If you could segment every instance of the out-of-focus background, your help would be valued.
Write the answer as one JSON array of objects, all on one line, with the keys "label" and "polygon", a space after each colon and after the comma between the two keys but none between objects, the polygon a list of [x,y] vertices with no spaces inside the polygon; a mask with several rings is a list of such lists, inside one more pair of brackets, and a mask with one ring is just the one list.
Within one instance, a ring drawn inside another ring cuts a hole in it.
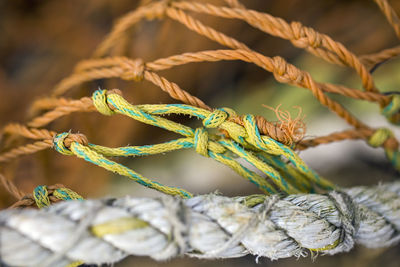
[{"label": "out-of-focus background", "polygon": [[[4,0],[0,2],[0,123],[2,127],[10,122],[24,122],[32,116],[29,110],[31,101],[47,95],[60,80],[70,74],[78,61],[90,57],[92,52],[110,30],[115,19],[139,6],[141,1],[75,0],[42,1]],[[319,104],[308,91],[276,82],[271,74],[253,65],[237,61],[189,64],[162,72],[162,75],[203,100],[212,107],[230,107],[242,114],[250,113],[262,115],[271,120],[276,120],[275,114],[261,104],[275,107],[280,104],[295,116],[298,112],[293,106],[300,106],[305,116],[308,136],[317,136],[348,128],[346,124]],[[280,0],[262,1],[244,1],[247,7],[281,17],[288,21],[298,21],[341,42],[357,55],[374,52],[397,45],[399,41],[382,14],[372,0]],[[130,195],[139,196],[155,196],[159,194],[74,157],[69,157],[47,150],[0,166],[0,170],[26,192],[31,192],[36,185],[62,183],[87,198]],[[192,149],[146,158],[123,159],[123,163],[145,176],[169,185],[177,185],[197,194],[218,191],[225,195],[245,195],[258,192],[252,185],[224,166],[198,155]],[[362,141],[347,141],[310,149],[299,154],[320,174],[342,186],[374,184],[399,177],[386,159],[382,150],[370,148]],[[203,22],[245,43],[251,48],[267,56],[281,56],[300,68],[309,71],[317,81],[338,83],[357,88],[361,87],[360,81],[353,70],[329,64],[293,46],[287,41],[267,35],[239,21],[196,15]],[[183,26],[168,19],[141,23],[129,32],[129,38],[120,41],[116,48],[120,53],[133,58],[139,57],[147,61],[180,53],[221,48],[219,45],[190,31]],[[141,124],[120,116],[107,117],[93,113],[76,113],[50,124],[50,128],[58,132],[71,130],[84,133],[92,143],[113,146],[153,144],[169,140],[175,136],[155,128]],[[302,265],[351,266],[399,266],[399,246],[390,249],[370,250],[358,247],[348,254],[312,258],[279,260],[274,262],[259,258],[259,264],[278,266]],[[76,98],[89,95],[98,88],[119,88],[130,101],[136,104],[165,103],[176,103],[158,88],[147,82],[136,83],[112,79],[86,83],[67,95]],[[116,266],[256,266],[255,257],[218,261],[209,261],[185,258],[159,264],[147,258],[133,257]],[[376,84],[381,91],[400,91],[400,60],[394,59],[379,67],[374,73]],[[334,96],[364,121],[375,127],[387,125],[377,105]],[[0,205],[3,209],[16,201],[4,191],[0,189]],[[400,12],[400,1],[391,1],[395,11]],[[181,122],[191,125],[200,123],[184,117]],[[7,151],[7,146],[2,141],[1,148]],[[216,5],[224,2],[208,0]],[[13,146],[22,140],[14,140]],[[400,132],[393,128],[399,138]]]}]

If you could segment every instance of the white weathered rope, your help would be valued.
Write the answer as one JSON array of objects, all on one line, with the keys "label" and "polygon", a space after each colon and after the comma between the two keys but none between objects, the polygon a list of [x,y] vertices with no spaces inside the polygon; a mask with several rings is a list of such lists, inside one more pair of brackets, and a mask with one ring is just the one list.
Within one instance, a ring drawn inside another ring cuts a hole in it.
[{"label": "white weathered rope", "polygon": [[[306,255],[308,250],[329,254],[349,251],[357,243],[371,248],[389,246],[399,241],[400,219],[400,182],[370,187],[358,187],[336,191],[323,195],[313,194],[265,197],[260,196],[229,198],[212,194],[199,196],[185,200],[169,197],[159,199],[126,197],[119,199],[113,199],[63,202],[42,210],[8,210],[0,212],[0,256],[3,263],[13,266],[63,266],[78,260],[93,264],[114,263],[129,255],[143,255],[162,260],[185,254],[196,257],[207,258],[222,258],[239,257],[249,254],[274,259]],[[98,229],[105,225],[109,234],[99,234]]]}]

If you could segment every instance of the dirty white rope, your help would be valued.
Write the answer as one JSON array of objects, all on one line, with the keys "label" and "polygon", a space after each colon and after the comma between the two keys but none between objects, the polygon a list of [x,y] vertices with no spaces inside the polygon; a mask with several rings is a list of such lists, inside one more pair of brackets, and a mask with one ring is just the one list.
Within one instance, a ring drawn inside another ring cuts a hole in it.
[{"label": "dirty white rope", "polygon": [[127,197],[118,199],[90,200],[86,201],[66,201],[41,210],[8,210],[0,212],[0,255],[2,263],[13,266],[41,266],[45,263],[50,266],[64,266],[78,260],[91,264],[112,263],[119,261],[129,255],[142,255],[149,256],[156,260],[162,260],[186,254],[194,257],[209,258],[221,258],[240,257],[248,254],[275,259],[296,256],[305,256],[309,250],[329,254],[349,251],[357,243],[369,247],[380,247],[389,246],[399,241],[400,235],[400,181],[371,187],[357,187],[331,192],[325,195],[311,194],[266,197],[258,195],[254,196],[231,198],[212,194],[199,196],[186,200],[169,197],[156,199]]}]

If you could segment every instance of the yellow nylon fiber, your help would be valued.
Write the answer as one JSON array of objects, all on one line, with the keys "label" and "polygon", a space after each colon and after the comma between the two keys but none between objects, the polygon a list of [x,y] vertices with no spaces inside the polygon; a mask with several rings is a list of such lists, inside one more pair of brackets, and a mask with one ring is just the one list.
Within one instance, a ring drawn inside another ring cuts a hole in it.
[{"label": "yellow nylon fiber", "polygon": [[[291,148],[282,144],[267,136],[260,135],[253,115],[243,115],[244,126],[238,124],[229,120],[230,116],[237,116],[233,109],[223,108],[211,111],[196,107],[180,104],[158,105],[133,105],[126,101],[121,95],[103,90],[96,90],[92,97],[94,105],[100,113],[107,115],[119,114],[127,116],[144,123],[158,127],[177,133],[183,137],[160,144],[111,148],[93,144],[83,145],[74,141],[68,149],[64,145],[64,140],[69,133],[63,133],[56,136],[54,140],[54,148],[61,153],[68,155],[73,154],[108,170],[130,178],[143,185],[171,195],[178,195],[185,198],[192,197],[191,193],[179,188],[164,185],[146,178],[130,169],[105,157],[110,156],[142,156],[168,152],[180,149],[193,148],[201,155],[212,158],[226,165],[256,185],[259,189],[268,194],[280,191],[290,194],[302,192],[312,192],[314,184],[326,189],[334,188],[333,184],[314,173],[298,156]],[[189,127],[162,117],[169,114],[182,114],[191,116],[202,120],[203,127],[193,129]],[[235,160],[242,157],[255,168],[259,170],[268,177],[264,178]],[[228,139],[221,135],[210,133],[207,129],[224,129],[232,139]],[[288,159],[292,163],[283,162],[284,158]],[[274,186],[267,180],[273,181]]]},{"label": "yellow nylon fiber", "polygon": [[119,218],[105,223],[99,224],[92,226],[90,230],[94,235],[98,237],[102,237],[108,234],[112,234],[115,235],[123,233],[127,231],[146,227],[148,226],[148,223],[138,218],[127,217],[125,218]]}]

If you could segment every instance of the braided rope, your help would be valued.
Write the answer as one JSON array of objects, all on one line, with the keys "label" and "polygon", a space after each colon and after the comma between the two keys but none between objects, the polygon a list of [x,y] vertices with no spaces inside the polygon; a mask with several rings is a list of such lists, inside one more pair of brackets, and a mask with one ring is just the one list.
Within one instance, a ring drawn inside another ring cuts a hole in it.
[{"label": "braided rope", "polygon": [[[52,202],[50,198],[53,196],[58,200],[83,200],[83,198],[78,194],[70,189],[66,188],[61,185],[57,185],[49,188],[46,186],[38,186],[34,189],[33,193],[33,197],[38,208],[42,208],[50,206],[51,202]],[[51,196],[50,194],[48,189],[52,190],[51,191]]]},{"label": "braided rope", "polygon": [[41,210],[9,210],[0,212],[0,258],[4,263],[14,266],[64,266],[80,259],[89,264],[115,263],[130,255],[148,256],[158,260],[163,260],[184,254],[201,258],[224,258],[241,257],[247,254],[275,259],[296,256],[306,256],[308,250],[330,255],[349,251],[355,243],[374,248],[390,246],[398,242],[400,238],[400,182],[369,187],[356,187],[339,191],[333,191],[326,195],[311,194],[307,195],[292,195],[281,198],[274,196],[270,197],[258,195],[232,198],[215,195],[201,195],[187,200],[169,197],[158,199],[125,197],[120,199],[112,199],[62,202]]}]

